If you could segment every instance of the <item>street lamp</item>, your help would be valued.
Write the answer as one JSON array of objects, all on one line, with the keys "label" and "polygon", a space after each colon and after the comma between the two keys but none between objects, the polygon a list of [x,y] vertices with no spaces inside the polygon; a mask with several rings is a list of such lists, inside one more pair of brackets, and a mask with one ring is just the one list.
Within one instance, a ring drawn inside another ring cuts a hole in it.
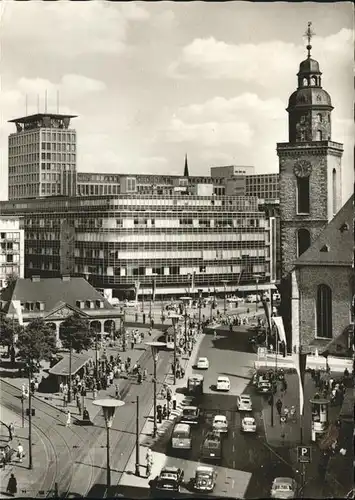
[{"label": "street lamp", "polygon": [[124,405],[126,402],[119,400],[115,399],[104,399],[93,401],[93,404],[102,408],[106,425],[107,447],[107,487],[111,487],[111,479],[110,456],[110,428],[112,427],[113,419],[115,413],[115,409]]},{"label": "street lamp", "polygon": [[202,289],[198,289],[198,298],[199,316],[198,329],[198,333],[201,333],[201,316],[202,298],[202,294],[203,290]]},{"label": "street lamp", "polygon": [[227,310],[226,305],[226,286],[228,282],[227,280],[222,280],[222,281],[224,288],[224,314],[226,315]]},{"label": "street lamp", "polygon": [[256,313],[258,310],[258,286],[259,280],[261,277],[261,275],[255,275],[256,285]]},{"label": "street lamp", "polygon": [[[180,316],[178,314],[174,314],[174,313],[170,315],[171,320],[172,320],[174,336],[174,359],[173,364],[174,368],[173,373],[173,382],[175,386],[176,384],[176,367],[177,357],[176,334],[176,325],[178,321]],[[185,334],[186,336],[186,331]]]},{"label": "street lamp", "polygon": [[153,436],[155,438],[157,434],[157,377],[157,368],[158,354],[159,348],[165,347],[167,343],[156,341],[151,342],[146,342],[146,345],[150,346],[152,351],[153,363],[154,361],[153,384],[154,389],[153,396],[153,405],[154,405],[153,409],[154,413]]},{"label": "street lamp", "polygon": [[188,296],[185,296],[180,299],[181,300],[182,300],[184,304],[184,314],[185,324],[184,322],[185,330],[184,335],[185,349],[187,346],[187,305],[192,299],[192,298]]}]

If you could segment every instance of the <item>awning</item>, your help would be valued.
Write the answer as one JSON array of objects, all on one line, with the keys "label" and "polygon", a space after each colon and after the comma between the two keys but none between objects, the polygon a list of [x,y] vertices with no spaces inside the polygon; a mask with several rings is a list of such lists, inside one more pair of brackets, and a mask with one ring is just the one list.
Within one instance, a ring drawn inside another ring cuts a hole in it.
[{"label": "awning", "polygon": [[[69,376],[69,354],[66,353],[61,361],[60,361],[54,366],[49,370],[49,374],[60,376]],[[74,354],[73,352],[72,356],[71,371],[72,375],[75,375],[92,357],[88,355]]]},{"label": "awning", "polygon": [[349,324],[343,331],[343,332],[336,337],[331,340],[323,349],[320,349],[320,354],[325,355],[331,355],[338,356],[342,354],[348,356],[349,356],[349,352],[350,348],[353,344],[354,328],[354,324]]},{"label": "awning", "polygon": [[274,322],[277,328],[278,333],[280,340],[284,342],[286,347],[287,347],[286,337],[284,328],[283,321],[281,316],[273,316],[272,319]]}]

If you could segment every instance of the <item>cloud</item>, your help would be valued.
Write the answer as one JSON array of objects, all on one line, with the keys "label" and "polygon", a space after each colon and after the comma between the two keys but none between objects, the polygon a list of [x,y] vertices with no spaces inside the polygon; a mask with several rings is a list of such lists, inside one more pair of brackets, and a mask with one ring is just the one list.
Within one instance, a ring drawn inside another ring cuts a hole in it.
[{"label": "cloud", "polygon": [[250,146],[252,142],[253,132],[248,123],[244,123],[236,121],[220,123],[220,122],[191,123],[187,123],[177,118],[173,118],[166,132],[166,137],[168,141],[186,143],[192,142],[205,147],[219,147],[229,143],[240,144],[246,146]]},{"label": "cloud", "polygon": [[235,120],[236,117],[241,117],[243,121],[253,119],[256,115],[261,119],[284,119],[285,115],[284,104],[281,99],[277,98],[264,99],[259,98],[257,94],[247,92],[233,98],[228,99],[223,97],[217,96],[209,100],[202,104],[193,104],[180,109],[178,114],[188,121],[213,120],[217,120],[222,122]]},{"label": "cloud", "polygon": [[137,21],[143,21],[149,19],[149,14],[145,8],[138,3],[115,3],[95,1],[91,2],[53,2],[49,3],[41,2],[7,2],[3,10],[2,29],[2,39],[3,51],[10,51],[12,47],[22,46],[24,51],[30,42],[31,57],[38,57],[50,52],[50,58],[60,57],[71,59],[84,54],[120,54],[125,50],[128,27],[130,22]]},{"label": "cloud", "polygon": [[[284,80],[293,76],[300,61],[305,58],[305,47],[275,40],[256,44],[233,44],[218,40],[213,37],[207,38],[197,38],[183,48],[180,57],[169,65],[167,72],[169,76],[185,79],[188,75],[212,80],[229,79],[239,80],[243,82],[255,82],[263,86],[268,87],[276,85],[278,92]],[[353,49],[353,31],[344,28],[337,33],[323,38],[318,36],[315,40],[313,52],[317,55],[318,60],[324,61],[324,67],[328,69],[328,63],[332,66],[329,70],[333,71],[343,63],[349,63]]]}]

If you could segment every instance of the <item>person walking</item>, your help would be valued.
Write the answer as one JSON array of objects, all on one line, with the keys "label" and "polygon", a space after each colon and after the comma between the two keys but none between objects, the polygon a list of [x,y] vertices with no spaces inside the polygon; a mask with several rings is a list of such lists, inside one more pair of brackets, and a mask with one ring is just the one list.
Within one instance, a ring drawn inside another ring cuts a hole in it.
[{"label": "person walking", "polygon": [[288,385],[286,380],[285,377],[282,381],[282,389],[285,394],[286,394]]},{"label": "person walking", "polygon": [[69,409],[67,413],[66,427],[70,427],[71,425],[71,415]]},{"label": "person walking", "polygon": [[172,397],[172,409],[175,410],[176,410],[177,403],[177,399],[175,394],[173,394]]},{"label": "person walking", "polygon": [[6,490],[6,492],[10,494],[11,496],[15,496],[15,495],[17,492],[17,480],[14,474],[12,473],[11,473]]},{"label": "person walking", "polygon": [[17,448],[17,455],[20,463],[22,462],[24,451],[22,444],[19,441]]},{"label": "person walking", "polygon": [[149,478],[151,474],[153,463],[153,456],[152,452],[150,448],[147,448],[146,457],[146,467],[147,475],[146,473],[147,478]]},{"label": "person walking", "polygon": [[276,406],[275,404],[278,413],[279,415],[280,416],[281,416],[281,412],[283,403],[282,402],[280,399],[280,397],[276,402]]},{"label": "person walking", "polygon": [[68,399],[68,395],[65,391],[63,394],[63,407],[67,407]]},{"label": "person walking", "polygon": [[9,435],[9,440],[11,441],[13,440],[15,428],[13,422],[11,422],[8,427]]}]

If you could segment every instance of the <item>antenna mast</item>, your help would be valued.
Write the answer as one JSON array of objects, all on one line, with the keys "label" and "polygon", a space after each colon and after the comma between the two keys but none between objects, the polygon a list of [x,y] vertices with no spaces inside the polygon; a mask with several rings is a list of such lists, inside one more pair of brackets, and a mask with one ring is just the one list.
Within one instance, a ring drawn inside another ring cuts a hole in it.
[{"label": "antenna mast", "polygon": [[45,113],[47,113],[47,90],[45,90]]}]

